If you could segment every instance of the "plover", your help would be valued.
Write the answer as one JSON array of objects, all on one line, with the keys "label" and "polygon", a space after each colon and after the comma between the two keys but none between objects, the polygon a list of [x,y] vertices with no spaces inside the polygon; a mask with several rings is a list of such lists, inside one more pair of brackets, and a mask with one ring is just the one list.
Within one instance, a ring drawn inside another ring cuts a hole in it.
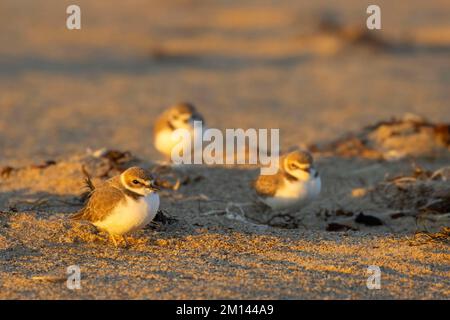
[{"label": "plover", "polygon": [[321,186],[321,179],[318,171],[314,168],[313,158],[310,153],[298,150],[289,153],[280,158],[278,172],[273,175],[260,175],[254,183],[254,187],[259,198],[266,205],[275,210],[279,210],[291,208],[299,208],[305,205],[311,200],[315,198],[320,194]]},{"label": "plover", "polygon": [[108,180],[98,187],[93,190],[90,195],[85,207],[71,217],[73,220],[85,220],[89,221],[96,227],[109,233],[116,247],[117,246],[116,237],[120,237],[126,242],[124,235],[140,229],[152,221],[156,215],[159,208],[160,200],[152,175],[147,171],[138,167],[133,167],[128,169],[121,174]]},{"label": "plover", "polygon": [[[160,115],[156,121],[154,127],[154,143],[157,150],[166,156],[171,157],[171,153],[174,146],[180,143],[172,138],[172,133],[178,129],[186,129],[191,133],[191,137],[194,138],[194,121],[200,121],[204,124],[204,120],[202,116],[192,104],[183,102],[174,105]],[[195,145],[191,140],[191,146]]]}]

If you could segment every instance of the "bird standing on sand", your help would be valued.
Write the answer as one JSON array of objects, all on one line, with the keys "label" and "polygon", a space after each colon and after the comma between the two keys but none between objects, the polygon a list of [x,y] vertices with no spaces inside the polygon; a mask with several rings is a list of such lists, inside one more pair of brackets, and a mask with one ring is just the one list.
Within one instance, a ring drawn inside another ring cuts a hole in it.
[{"label": "bird standing on sand", "polygon": [[141,229],[153,220],[157,213],[160,202],[159,195],[155,192],[159,189],[154,185],[154,180],[151,174],[147,171],[138,167],[133,167],[128,169],[121,174],[110,179],[105,182],[100,186],[94,189],[91,193],[85,207],[71,217],[73,220],[85,220],[89,221],[98,228],[109,233],[116,247],[117,246],[116,237],[121,237],[126,242],[125,235],[134,231]]},{"label": "bird standing on sand", "polygon": [[321,179],[318,172],[314,167],[313,158],[308,152],[298,150],[289,153],[280,159],[279,168],[277,173],[273,175],[260,175],[254,183],[254,187],[259,198],[262,202],[274,210],[278,210],[292,208],[298,208],[304,206],[311,200],[315,198],[320,194],[321,188]]},{"label": "bird standing on sand", "polygon": [[[202,116],[191,103],[179,103],[172,106],[160,115],[156,121],[154,127],[154,143],[157,150],[166,156],[171,157],[172,149],[180,142],[173,139],[172,134],[176,129],[186,129],[191,133],[191,137],[194,138],[194,121],[200,121],[204,124],[204,120]],[[191,149],[194,144],[191,140]]]}]

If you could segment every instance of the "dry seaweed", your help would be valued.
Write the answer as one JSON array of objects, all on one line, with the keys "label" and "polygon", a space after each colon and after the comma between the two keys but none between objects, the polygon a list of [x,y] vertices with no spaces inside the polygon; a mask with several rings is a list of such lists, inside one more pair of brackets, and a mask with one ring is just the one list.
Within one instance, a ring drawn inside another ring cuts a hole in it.
[{"label": "dry seaweed", "polygon": [[31,165],[30,167],[34,169],[45,169],[49,167],[57,164],[57,162],[53,160],[48,160],[42,163],[36,164]]},{"label": "dry seaweed", "polygon": [[345,43],[352,46],[365,47],[375,50],[386,50],[395,47],[395,44],[387,39],[383,38],[361,25],[345,25],[337,13],[327,11],[321,14],[317,26],[319,32],[337,37]]},{"label": "dry seaweed", "polygon": [[9,166],[5,166],[0,169],[0,177],[4,178],[8,178],[11,174],[13,172],[18,169]]},{"label": "dry seaweed", "polygon": [[337,216],[341,216],[350,217],[354,215],[354,212],[342,209],[338,209],[337,211],[336,209],[335,215]]},{"label": "dry seaweed", "polygon": [[163,210],[158,210],[158,212],[154,219],[155,222],[158,222],[164,225],[168,224],[172,224],[179,220],[170,215],[167,211]]},{"label": "dry seaweed", "polygon": [[30,168],[31,169],[45,169],[51,166],[53,166],[57,164],[58,163],[54,160],[48,160],[42,163],[32,164],[27,167],[19,167],[5,166],[0,168],[0,177],[5,178],[9,178],[12,173],[16,172],[21,170]]},{"label": "dry seaweed", "polygon": [[155,184],[161,188],[166,189],[177,191],[182,185],[184,186],[193,183],[199,182],[205,178],[204,176],[200,175],[191,176],[184,173],[180,172],[173,168],[169,166],[165,165],[157,165],[159,166],[154,166],[151,170],[152,173],[156,175],[156,179]]},{"label": "dry seaweed", "polygon": [[127,151],[122,152],[124,151],[105,149],[101,149],[90,153],[95,158],[104,160],[106,168],[99,174],[95,177],[102,178],[108,178],[121,173],[128,168],[140,161],[137,158],[133,156],[131,152]]},{"label": "dry seaweed", "polygon": [[447,167],[432,171],[414,164],[410,173],[387,178],[370,190],[368,195],[373,203],[387,208],[387,210],[394,209],[389,215],[393,220],[405,217],[414,217],[417,228],[429,231],[429,228],[437,229],[448,223],[450,216],[450,190],[446,178]]},{"label": "dry seaweed", "polygon": [[293,216],[289,214],[277,214],[270,218],[266,223],[268,225],[274,227],[288,229],[297,229],[301,223],[301,222],[298,218]]}]

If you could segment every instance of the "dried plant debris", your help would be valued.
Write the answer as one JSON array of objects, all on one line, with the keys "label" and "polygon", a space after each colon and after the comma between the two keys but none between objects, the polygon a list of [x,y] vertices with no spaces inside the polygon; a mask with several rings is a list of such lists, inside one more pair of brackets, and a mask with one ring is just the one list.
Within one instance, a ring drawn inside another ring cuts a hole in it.
[{"label": "dried plant debris", "polygon": [[339,207],[336,209],[329,209],[321,208],[316,214],[316,216],[321,217],[326,221],[331,218],[340,218],[347,219],[347,221],[349,217],[351,217],[355,216],[355,212],[351,210]]},{"label": "dried plant debris", "polygon": [[8,178],[11,174],[13,171],[17,170],[17,169],[10,166],[5,166],[0,168],[0,177],[3,178]]},{"label": "dried plant debris", "polygon": [[425,211],[438,214],[445,214],[450,213],[450,198],[446,198],[440,199],[439,198],[429,203],[420,209],[423,211]]},{"label": "dried plant debris", "polygon": [[180,180],[179,179],[175,179],[175,181],[170,181],[169,179],[165,178],[158,177],[157,179],[156,177],[155,185],[163,189],[168,189],[176,191],[180,188],[181,184]]},{"label": "dried plant debris", "polygon": [[298,211],[288,210],[273,210],[269,207],[262,203],[250,203],[236,204],[240,209],[241,214],[244,218],[242,221],[252,224],[255,226],[269,226],[274,228],[289,229],[307,228],[302,221],[302,218]]},{"label": "dried plant debris", "polygon": [[84,165],[82,165],[81,168],[82,172],[84,176],[84,180],[85,188],[87,189],[88,193],[90,193],[95,190],[95,187],[92,181],[92,179],[89,173],[86,169]]},{"label": "dried plant debris", "polygon": [[[143,165],[140,160],[127,151],[124,152],[116,150],[101,149],[91,153],[96,158],[106,160],[106,168],[100,171],[101,173],[95,176],[99,178],[108,178],[121,173],[128,168],[134,165]],[[179,189],[181,185],[186,185],[195,182],[201,181],[204,177],[200,175],[192,177],[171,166],[165,165],[155,165],[148,169],[156,176],[156,185],[164,189],[177,190]],[[94,168],[95,173],[100,170]],[[86,168],[83,170],[87,171]]]},{"label": "dried plant debris", "polygon": [[350,217],[354,216],[354,212],[342,209],[338,209],[337,211],[336,209],[335,215],[338,216],[343,216]]},{"label": "dried plant debris", "polygon": [[448,168],[446,167],[433,171],[414,165],[410,173],[405,175],[398,175],[394,177],[388,177],[369,191],[367,196],[371,199],[371,202],[381,208],[383,207],[389,210],[397,210],[394,212],[390,212],[389,216],[393,220],[405,217],[414,217],[418,228],[439,228],[450,222],[450,186],[447,175],[443,173],[448,172]]},{"label": "dried plant debris", "polygon": [[439,242],[443,243],[450,244],[450,227],[444,227],[438,232],[432,233],[424,231],[420,231],[415,233],[414,237],[410,241],[410,245],[412,246],[416,246],[430,243],[431,242]]},{"label": "dried plant debris", "polygon": [[155,45],[150,48],[148,52],[151,59],[159,63],[164,62],[172,63],[191,62],[197,60],[199,57],[194,54],[185,53],[172,50],[159,45]]},{"label": "dried plant debris", "polygon": [[365,127],[359,132],[349,134],[330,143],[310,146],[311,151],[326,153],[346,157],[360,157],[372,159],[393,160],[399,159],[410,156],[413,157],[437,157],[441,155],[449,155],[450,147],[450,124],[438,124],[432,123],[419,116],[413,115],[406,115],[401,119],[394,119],[387,121],[382,121],[370,126]]},{"label": "dried plant debris", "polygon": [[329,11],[321,13],[317,26],[317,29],[319,33],[335,37],[348,45],[355,46],[366,47],[375,50],[387,50],[395,47],[394,42],[381,37],[377,34],[368,30],[366,26],[360,25],[345,25],[337,13]]},{"label": "dried plant debris", "polygon": [[65,274],[60,274],[54,273],[56,274],[48,273],[50,274],[46,274],[33,276],[30,278],[35,281],[45,282],[56,283],[63,283],[67,281],[67,275]]},{"label": "dried plant debris", "polygon": [[47,160],[47,161],[40,163],[32,164],[28,166],[24,167],[17,167],[8,166],[0,167],[0,177],[5,179],[9,178],[12,174],[21,170],[28,169],[45,169],[51,166],[53,166],[57,164],[58,163],[54,160]]},{"label": "dried plant debris", "polygon": [[[128,168],[140,162],[140,160],[132,155],[131,152],[127,151],[123,152],[118,150],[112,150],[104,148],[94,151],[88,151],[88,155],[92,157],[93,159],[100,160],[100,162],[91,162],[87,164],[90,172],[100,172],[95,177],[104,178],[108,178],[119,174]],[[98,170],[100,165],[101,169],[102,170]]]},{"label": "dried plant debris", "polygon": [[336,12],[332,10],[326,10],[318,15],[315,32],[312,36],[319,37],[327,37],[333,39],[340,44],[339,48],[352,50],[357,49],[363,49],[369,52],[377,53],[408,54],[418,52],[436,53],[441,52],[448,52],[448,45],[445,43],[430,43],[414,36],[414,32],[408,35],[400,35],[388,37],[387,36],[368,29],[365,24],[357,23],[359,24],[350,23]]},{"label": "dried plant debris", "polygon": [[92,177],[99,178],[108,178],[120,173],[134,165],[140,163],[140,160],[135,157],[128,151],[124,152],[116,150],[100,149],[101,150],[94,151],[88,150],[87,154],[82,156],[75,156],[60,161],[50,160],[22,167],[17,167],[5,166],[0,168],[0,177],[5,179],[10,177],[11,175],[20,171],[29,170],[44,170],[50,167],[59,165],[60,164],[81,163],[85,172],[94,173]]},{"label": "dried plant debris", "polygon": [[[368,185],[363,181],[359,181],[357,187],[350,186],[349,191],[343,191],[342,196],[334,197],[330,190],[325,189],[319,201],[304,209],[302,215],[308,218],[301,220],[310,227],[321,226],[328,231],[344,231],[350,228],[361,230],[371,229],[375,232],[381,231],[396,232],[409,232],[417,230],[434,231],[450,224],[450,184],[448,180],[448,167],[437,168],[433,163],[434,170],[415,164],[405,174],[386,175],[381,181],[373,180],[374,185]],[[389,165],[393,168],[402,168],[407,162]],[[365,184],[365,188],[360,187],[361,183]],[[343,158],[338,161],[348,161]]]},{"label": "dried plant debris", "polygon": [[57,162],[53,160],[48,160],[42,163],[31,165],[31,168],[38,169],[45,169],[49,167],[57,164]]},{"label": "dried plant debris", "polygon": [[408,216],[406,213],[402,212],[395,212],[397,213],[392,213],[390,214],[390,218],[394,220],[397,219],[402,218]]},{"label": "dried plant debris", "polygon": [[81,207],[85,203],[83,198],[75,196],[63,196],[59,197],[50,195],[44,195],[46,196],[21,198],[17,199],[13,198],[8,202],[9,210],[13,212],[42,210],[43,211],[55,211],[62,208]]},{"label": "dried plant debris", "polygon": [[440,207],[440,211],[448,209],[448,203],[450,200],[450,187],[445,176],[438,173],[443,172],[443,167],[433,172],[414,165],[412,173],[405,175],[400,175],[393,177],[388,177],[371,190],[369,194],[374,202],[379,202],[387,203],[391,208],[400,209],[428,209]]},{"label": "dried plant debris", "polygon": [[297,229],[301,225],[301,221],[296,217],[292,215],[288,214],[277,214],[270,218],[266,223],[268,225],[273,227],[289,229]]},{"label": "dried plant debris", "polygon": [[160,225],[170,225],[176,223],[178,220],[169,214],[167,211],[163,210],[158,210],[158,211],[153,221],[154,222]]},{"label": "dried plant debris", "polygon": [[445,181],[450,180],[450,166],[443,167],[439,169],[434,171],[426,169],[414,163],[412,165],[413,169],[411,174],[407,175],[398,175],[394,177],[389,178],[385,179],[389,182],[392,182],[398,185],[400,185],[403,183],[432,180],[435,181]]},{"label": "dried plant debris", "polygon": [[172,167],[165,165],[158,165],[151,169],[152,173],[156,176],[156,185],[163,189],[167,189],[177,191],[182,185],[186,185],[198,182],[204,179],[205,177],[201,175],[191,176]]}]

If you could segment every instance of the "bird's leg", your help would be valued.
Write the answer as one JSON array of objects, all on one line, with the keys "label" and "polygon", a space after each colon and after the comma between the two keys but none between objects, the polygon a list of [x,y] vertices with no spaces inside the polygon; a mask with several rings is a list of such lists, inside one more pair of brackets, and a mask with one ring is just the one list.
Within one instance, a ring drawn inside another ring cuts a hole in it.
[{"label": "bird's leg", "polygon": [[110,234],[110,236],[116,248],[118,247],[117,242],[113,234]]}]

